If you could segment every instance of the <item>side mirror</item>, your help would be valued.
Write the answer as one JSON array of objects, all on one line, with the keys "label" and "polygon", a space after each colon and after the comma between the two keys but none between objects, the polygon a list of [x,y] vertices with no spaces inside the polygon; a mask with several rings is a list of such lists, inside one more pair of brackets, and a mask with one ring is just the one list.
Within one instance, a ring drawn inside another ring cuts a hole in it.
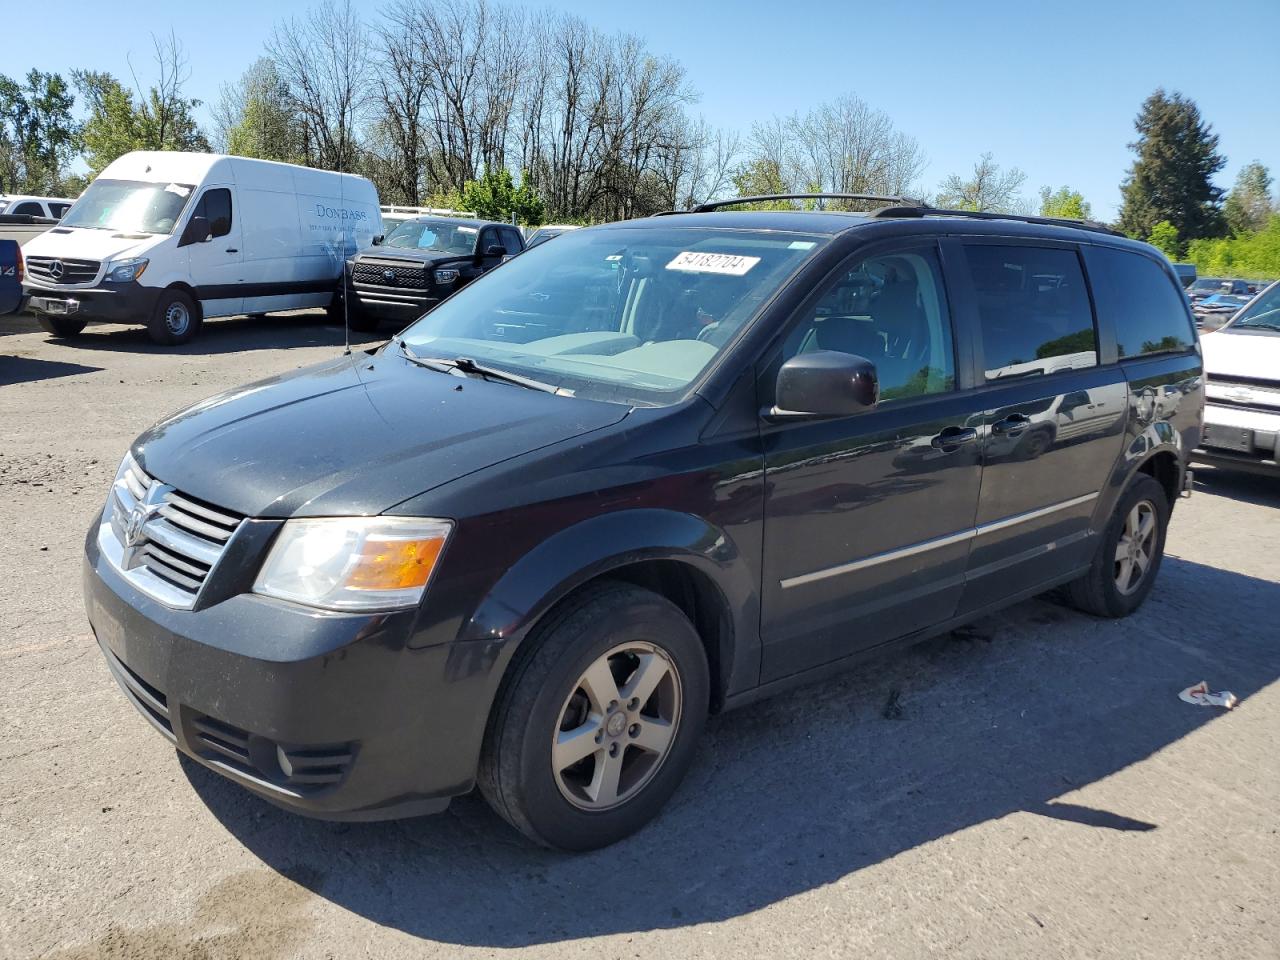
[{"label": "side mirror", "polygon": [[485,258],[504,257],[508,254],[505,247],[499,244],[491,244],[485,250],[484,254]]},{"label": "side mirror", "polygon": [[875,407],[879,399],[879,382],[875,367],[869,360],[857,355],[834,351],[816,351],[797,355],[784,362],[777,376],[775,407],[768,413],[770,417],[779,419],[800,418],[832,418],[862,413]]},{"label": "side mirror", "polygon": [[382,244],[385,237],[384,235],[375,235],[371,241],[373,246],[378,246]]},{"label": "side mirror", "polygon": [[196,243],[203,243],[211,239],[211,227],[207,218],[200,216],[194,216],[188,223],[179,242],[178,246],[180,247]]}]

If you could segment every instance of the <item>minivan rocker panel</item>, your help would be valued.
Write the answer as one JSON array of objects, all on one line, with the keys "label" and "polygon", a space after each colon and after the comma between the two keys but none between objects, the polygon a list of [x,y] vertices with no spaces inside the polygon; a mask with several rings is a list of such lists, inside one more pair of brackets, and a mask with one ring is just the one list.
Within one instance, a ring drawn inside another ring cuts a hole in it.
[{"label": "minivan rocker panel", "polygon": [[[702,213],[582,229],[530,250],[445,301],[385,346],[233,390],[174,415],[137,438],[86,541],[84,585],[88,616],[112,675],[145,718],[185,754],[273,802],[316,817],[374,819],[437,811],[474,785],[514,827],[547,846],[584,850],[618,840],[648,822],[680,783],[706,715],[837,670],[1059,585],[1076,608],[1111,618],[1135,611],[1154,586],[1171,508],[1187,484],[1186,456],[1200,441],[1205,386],[1191,314],[1166,261],[1149,247],[1096,231],[901,207],[888,218],[828,213]],[[266,574],[279,567],[299,583],[418,584],[414,602],[345,607],[282,592]],[[341,550],[298,534],[354,525],[385,532]],[[398,541],[395,529],[437,530]]]}]

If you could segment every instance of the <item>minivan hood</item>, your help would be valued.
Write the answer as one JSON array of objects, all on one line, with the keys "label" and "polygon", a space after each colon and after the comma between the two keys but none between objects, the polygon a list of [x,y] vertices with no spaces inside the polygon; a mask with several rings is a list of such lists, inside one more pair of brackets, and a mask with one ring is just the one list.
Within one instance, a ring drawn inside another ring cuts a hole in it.
[{"label": "minivan hood", "polygon": [[25,256],[46,256],[81,259],[107,260],[144,255],[147,250],[168,239],[169,235],[146,235],[121,233],[117,231],[82,228],[55,227],[29,240],[23,247]]},{"label": "minivan hood", "polygon": [[547,394],[504,383],[437,372],[414,365],[394,351],[379,355],[355,354],[248,385],[208,399],[159,422],[135,440],[134,454],[147,472],[187,494],[246,515],[261,517],[372,515],[447,482],[502,461],[615,423],[628,414],[627,406]]},{"label": "minivan hood", "polygon": [[1280,334],[1260,330],[1254,333],[1220,331],[1204,334],[1201,339],[1202,351],[1205,369],[1210,378],[1216,375],[1280,381]]}]

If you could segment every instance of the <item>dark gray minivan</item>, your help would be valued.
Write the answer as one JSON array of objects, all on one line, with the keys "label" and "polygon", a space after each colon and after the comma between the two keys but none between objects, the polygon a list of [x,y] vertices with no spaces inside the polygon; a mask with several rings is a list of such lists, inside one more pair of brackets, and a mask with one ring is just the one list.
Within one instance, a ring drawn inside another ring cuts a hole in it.
[{"label": "dark gray minivan", "polygon": [[897,198],[865,198],[869,213],[699,210],[580,230],[528,251],[440,304],[385,345],[218,395],[160,422],[134,441],[87,540],[84,579],[88,615],[111,672],[141,714],[183,753],[273,802],[314,817],[376,819],[437,811],[477,785],[501,816],[539,843],[570,849],[595,848],[623,837],[651,819],[685,776],[706,716],[852,665],[1054,587],[1094,616],[1123,617],[1147,599],[1159,569],[1167,524],[1201,433],[1204,395],[1199,341],[1173,268],[1156,250],[1087,224],[937,210]]}]

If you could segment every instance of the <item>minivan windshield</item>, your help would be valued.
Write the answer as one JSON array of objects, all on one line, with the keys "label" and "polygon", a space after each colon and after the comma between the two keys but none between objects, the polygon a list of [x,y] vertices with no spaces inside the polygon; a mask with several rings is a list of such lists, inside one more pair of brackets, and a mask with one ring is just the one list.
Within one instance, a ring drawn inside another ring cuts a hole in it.
[{"label": "minivan windshield", "polygon": [[823,246],[826,238],[795,233],[639,225],[574,231],[525,252],[450,297],[401,334],[412,355],[441,359],[464,358],[502,367],[580,395],[652,406],[676,399],[809,257]]},{"label": "minivan windshield", "polygon": [[470,255],[474,252],[478,230],[476,226],[443,220],[409,220],[401,223],[387,234],[383,242],[384,246],[455,254],[461,256]]},{"label": "minivan windshield", "polygon": [[194,185],[188,184],[119,180],[99,178],[93,182],[71,208],[61,222],[61,226],[112,230],[127,233],[171,234],[194,191]]},{"label": "minivan windshield", "polygon": [[1244,311],[1235,318],[1223,331],[1247,331],[1251,329],[1263,329],[1273,331],[1280,331],[1280,282],[1275,282]]}]

